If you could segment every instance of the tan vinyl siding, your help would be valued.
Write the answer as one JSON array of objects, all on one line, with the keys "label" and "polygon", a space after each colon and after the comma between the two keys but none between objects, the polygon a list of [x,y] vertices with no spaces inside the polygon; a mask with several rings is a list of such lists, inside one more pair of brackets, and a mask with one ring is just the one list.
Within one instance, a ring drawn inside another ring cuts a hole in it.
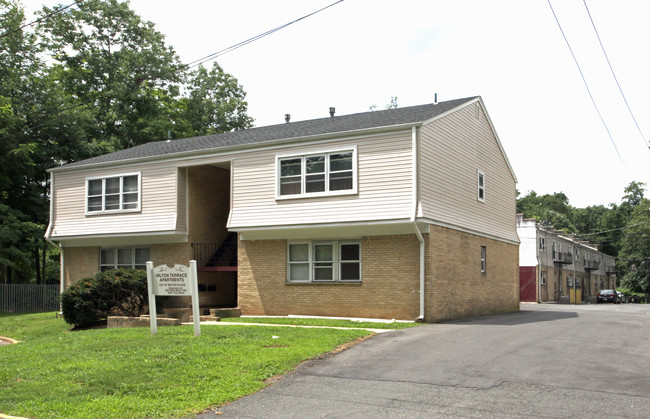
[{"label": "tan vinyl siding", "polygon": [[[504,156],[485,113],[478,103],[474,103],[421,127],[420,134],[420,197],[422,205],[422,216],[436,223],[456,227],[510,241],[518,241],[515,222],[516,202],[515,179]],[[485,203],[477,199],[477,174],[479,170],[485,174]],[[476,106],[480,106],[477,119]]]},{"label": "tan vinyl siding", "polygon": [[[412,202],[411,139],[410,131],[404,132],[297,147],[265,151],[255,151],[236,157],[233,161],[233,210],[229,228],[282,225],[313,224],[361,221],[403,219],[408,217]],[[327,151],[333,149],[340,150],[357,146],[358,184],[358,194],[312,198],[304,198],[276,200],[276,155],[299,155],[307,153]]]},{"label": "tan vinyl siding", "polygon": [[[56,174],[54,196],[56,209],[54,223],[53,238],[72,236],[153,232],[176,230],[177,192],[177,167],[167,164],[159,163],[157,164],[89,171],[78,171]],[[109,214],[86,215],[86,179],[90,177],[105,177],[137,172],[141,173],[141,211]]]},{"label": "tan vinyl siding", "polygon": [[176,230],[182,232],[188,232],[188,204],[187,200],[188,172],[188,168],[178,168],[177,191],[177,215]]}]

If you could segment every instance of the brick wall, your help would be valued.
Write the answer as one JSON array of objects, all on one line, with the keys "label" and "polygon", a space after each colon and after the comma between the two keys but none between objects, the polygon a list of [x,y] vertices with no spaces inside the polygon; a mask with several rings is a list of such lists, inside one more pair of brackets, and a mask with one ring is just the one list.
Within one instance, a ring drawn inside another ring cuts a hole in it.
[{"label": "brick wall", "polygon": [[230,173],[225,170],[211,166],[189,167],[189,242],[222,243],[228,233],[226,227],[230,206]]},{"label": "brick wall", "polygon": [[81,279],[90,277],[97,273],[99,269],[100,248],[95,246],[93,247],[76,247],[64,248],[64,287],[67,288]]},{"label": "brick wall", "polygon": [[[519,310],[519,285],[518,246],[438,226],[431,226],[427,262],[425,293],[426,298],[425,321],[430,322],[515,311]],[[486,246],[486,272],[482,273],[480,264],[481,246]]]},{"label": "brick wall", "polygon": [[415,235],[368,237],[362,240],[362,284],[335,284],[291,284],[286,282],[287,244],[285,240],[240,241],[239,252],[238,293],[240,307],[244,315],[311,315],[406,319],[411,320],[417,318],[419,311],[419,270],[418,266],[419,248]]}]

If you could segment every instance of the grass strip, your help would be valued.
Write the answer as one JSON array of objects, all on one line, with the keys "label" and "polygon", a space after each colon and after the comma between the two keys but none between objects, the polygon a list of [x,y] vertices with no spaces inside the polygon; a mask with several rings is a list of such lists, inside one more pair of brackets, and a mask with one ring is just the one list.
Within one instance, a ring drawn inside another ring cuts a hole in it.
[{"label": "grass strip", "polygon": [[227,322],[270,324],[294,325],[305,326],[345,327],[353,328],[386,329],[402,329],[419,326],[421,323],[405,322],[380,322],[358,321],[333,319],[315,318],[274,317],[240,317],[238,318],[224,318],[220,321]]}]

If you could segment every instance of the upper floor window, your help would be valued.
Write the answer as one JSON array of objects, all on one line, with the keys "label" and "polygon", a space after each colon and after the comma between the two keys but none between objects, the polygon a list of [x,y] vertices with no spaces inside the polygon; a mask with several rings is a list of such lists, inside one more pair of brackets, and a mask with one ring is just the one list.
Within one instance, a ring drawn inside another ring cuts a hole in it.
[{"label": "upper floor window", "polygon": [[546,248],[545,237],[544,239],[543,237],[539,239],[539,250],[543,252],[544,252]]},{"label": "upper floor window", "polygon": [[477,187],[478,193],[477,198],[479,201],[484,202],[485,200],[485,175],[482,171],[478,171],[477,182]]},{"label": "upper floor window", "polygon": [[289,198],[337,194],[356,193],[356,149],[339,151],[277,158],[277,197]]},{"label": "upper floor window", "polygon": [[99,178],[88,178],[86,188],[87,203],[86,208],[86,213],[98,213],[128,211],[136,211],[140,210],[140,173]]}]

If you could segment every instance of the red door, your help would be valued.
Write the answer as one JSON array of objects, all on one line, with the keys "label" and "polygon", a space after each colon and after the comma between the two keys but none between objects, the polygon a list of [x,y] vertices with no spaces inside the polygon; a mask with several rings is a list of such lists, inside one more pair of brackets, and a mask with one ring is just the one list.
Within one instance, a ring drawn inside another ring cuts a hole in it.
[{"label": "red door", "polygon": [[520,301],[525,302],[536,302],[536,266],[530,267],[520,267]]}]

